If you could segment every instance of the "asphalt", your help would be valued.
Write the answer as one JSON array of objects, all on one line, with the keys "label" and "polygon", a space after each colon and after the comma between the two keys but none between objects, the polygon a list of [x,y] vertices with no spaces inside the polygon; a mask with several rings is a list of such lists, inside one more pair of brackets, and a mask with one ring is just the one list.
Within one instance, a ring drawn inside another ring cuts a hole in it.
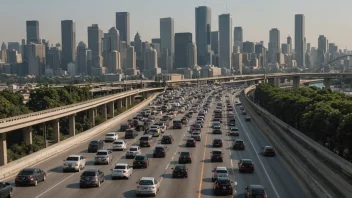
[{"label": "asphalt", "polygon": [[[213,135],[210,128],[212,117],[212,112],[216,105],[212,105],[206,117],[204,128],[202,130],[202,139],[195,148],[185,148],[185,140],[190,134],[188,133],[189,127],[184,127],[180,130],[168,129],[164,134],[172,134],[175,140],[173,144],[167,146],[167,156],[164,158],[152,158],[152,152],[154,145],[160,144],[159,138],[153,138],[153,146],[142,149],[142,153],[147,154],[150,159],[150,166],[146,169],[135,169],[130,179],[116,180],[111,180],[110,169],[117,163],[126,162],[132,165],[132,160],[124,157],[126,151],[113,151],[113,162],[109,165],[93,165],[94,153],[87,153],[88,142],[61,154],[45,162],[39,164],[35,167],[41,168],[47,172],[47,180],[38,184],[36,187],[15,187],[14,197],[52,198],[59,197],[98,197],[102,198],[115,197],[121,197],[130,198],[135,197],[136,182],[142,177],[154,177],[161,181],[160,191],[158,192],[157,197],[181,197],[185,198],[204,197],[214,197],[212,189],[214,184],[211,182],[212,170],[217,166],[226,166],[230,172],[230,177],[233,181],[234,188],[235,192],[233,197],[244,197],[245,187],[250,184],[261,184],[267,189],[268,197],[295,198],[302,198],[307,197],[291,173],[286,167],[280,158],[280,151],[277,151],[278,155],[274,157],[265,157],[261,155],[261,148],[266,145],[270,145],[266,139],[260,132],[258,128],[251,122],[246,122],[238,107],[235,108],[236,124],[240,131],[240,137],[234,137],[226,136],[226,117],[222,125],[223,135]],[[67,156],[73,154],[81,154],[88,159],[86,168],[100,168],[105,174],[105,181],[100,188],[95,188],[79,189],[79,178],[82,173],[62,173],[62,167],[63,161]],[[180,179],[172,179],[172,168],[178,161],[178,152],[189,150],[192,154],[192,164],[188,164],[189,173],[188,178]],[[224,153],[224,162],[214,163],[210,162],[210,153],[212,149],[211,143],[214,136],[223,138],[224,146],[221,148]],[[251,158],[255,165],[255,172],[251,174],[239,173],[237,162],[242,158]],[[235,151],[231,149],[232,140],[239,138],[245,141],[246,147],[245,151]],[[140,135],[134,139],[127,140],[128,147],[134,144],[143,133],[139,131]],[[228,94],[233,104],[236,98]],[[106,143],[104,148],[110,148],[112,143]],[[122,120],[121,123],[117,123],[115,129],[118,129],[120,124],[127,120]],[[104,134],[93,139],[104,139]],[[192,123],[196,120],[194,115],[189,122]],[[14,181],[14,177],[7,180],[12,184]],[[176,117],[180,118],[184,115],[180,114]],[[121,133],[119,138],[123,138],[123,133]],[[223,97],[223,103],[225,103],[225,97]],[[224,118],[227,114],[224,110]]]}]

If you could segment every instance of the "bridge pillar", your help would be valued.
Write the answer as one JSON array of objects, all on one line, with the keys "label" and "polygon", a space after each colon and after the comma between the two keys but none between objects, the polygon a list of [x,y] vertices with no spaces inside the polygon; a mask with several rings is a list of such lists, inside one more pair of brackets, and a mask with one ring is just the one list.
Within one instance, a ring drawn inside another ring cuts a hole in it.
[{"label": "bridge pillar", "polygon": [[129,99],[129,105],[132,105],[132,97],[134,96],[130,96],[128,97]]},{"label": "bridge pillar", "polygon": [[324,78],[324,81],[323,81],[325,89],[330,89],[331,88],[330,85],[330,79],[328,78]]},{"label": "bridge pillar", "polygon": [[93,128],[95,125],[95,116],[96,114],[95,109],[97,108],[93,108],[88,110],[89,112],[88,111],[89,117],[89,121],[91,124]]},{"label": "bridge pillar", "polygon": [[129,104],[128,101],[129,103],[129,98],[127,97],[125,97],[125,106],[127,111]]},{"label": "bridge pillar", "polygon": [[118,99],[117,102],[117,109],[122,109],[123,105],[122,104],[122,99]]},{"label": "bridge pillar", "polygon": [[23,139],[25,143],[25,144],[29,145],[32,144],[32,127],[30,126],[23,129]]},{"label": "bridge pillar", "polygon": [[274,78],[274,85],[279,87],[280,85],[280,78]]},{"label": "bridge pillar", "polygon": [[57,143],[60,142],[60,128],[59,119],[56,119],[52,121],[53,127],[53,131],[54,139]]},{"label": "bridge pillar", "polygon": [[6,133],[1,133],[0,136],[0,166],[8,164],[7,163],[7,142]]},{"label": "bridge pillar", "polygon": [[295,89],[299,89],[300,87],[300,76],[294,76],[292,80],[293,80],[293,88]]},{"label": "bridge pillar", "polygon": [[114,101],[110,102],[108,104],[108,111],[109,115],[107,115],[111,118],[115,117],[114,116]]},{"label": "bridge pillar", "polygon": [[75,114],[71,115],[68,116],[69,122],[69,135],[71,136],[75,136]]},{"label": "bridge pillar", "polygon": [[107,120],[107,106],[108,105],[104,104],[100,106],[100,113],[102,117],[104,120],[104,121]]}]

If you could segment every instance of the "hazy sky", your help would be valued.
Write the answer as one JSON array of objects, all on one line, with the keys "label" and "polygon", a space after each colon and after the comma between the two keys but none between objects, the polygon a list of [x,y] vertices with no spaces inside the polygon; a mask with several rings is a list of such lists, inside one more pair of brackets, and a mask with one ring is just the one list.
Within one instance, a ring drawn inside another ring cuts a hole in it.
[{"label": "hazy sky", "polygon": [[[40,24],[40,38],[49,40],[51,44],[61,42],[61,20],[74,20],[76,24],[76,40],[87,42],[87,27],[92,24],[99,24],[105,33],[115,24],[115,12],[124,11],[130,12],[131,36],[132,40],[138,29],[143,41],[159,37],[159,18],[168,17],[173,17],[175,22],[175,32],[194,32],[195,27],[195,7],[205,5],[210,7],[212,12],[212,31],[216,31],[218,27],[218,15],[226,12],[226,0],[111,0],[0,0],[0,42],[19,41],[26,36],[25,20],[38,20]],[[281,35],[281,43],[286,42],[286,37],[290,34],[294,40],[294,14],[304,14],[306,18],[306,40],[316,47],[318,35],[325,35],[330,42],[334,42],[341,48],[352,47],[352,26],[350,21],[352,17],[352,0],[336,0],[332,1],[324,0],[227,0],[227,11],[233,16],[233,27],[242,25],[244,32],[244,40],[258,42],[262,39],[267,46],[270,28],[279,28]]]}]

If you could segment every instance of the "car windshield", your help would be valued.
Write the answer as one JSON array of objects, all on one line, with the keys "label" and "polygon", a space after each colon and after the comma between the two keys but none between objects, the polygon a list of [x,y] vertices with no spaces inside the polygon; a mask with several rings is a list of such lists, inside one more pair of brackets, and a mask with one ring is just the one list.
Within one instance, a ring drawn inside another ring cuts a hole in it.
[{"label": "car windshield", "polygon": [[117,165],[119,166],[115,166],[114,169],[125,169],[127,167],[123,165]]},{"label": "car windshield", "polygon": [[90,144],[92,145],[96,145],[100,142],[96,141],[91,141]]},{"label": "car windshield", "polygon": [[218,182],[217,183],[221,185],[230,185],[231,184],[229,180],[218,180]]},{"label": "car windshield", "polygon": [[148,140],[150,138],[148,137],[141,137],[140,140]]},{"label": "car windshield", "polygon": [[268,146],[264,148],[267,150],[273,150],[273,147]]},{"label": "car windshield", "polygon": [[264,189],[260,188],[252,188],[252,193],[255,194],[264,194],[265,193]]},{"label": "car windshield", "polygon": [[217,155],[219,155],[223,153],[220,151],[213,151],[212,154]]},{"label": "car windshield", "polygon": [[87,171],[83,172],[82,176],[96,176],[96,172],[90,171]]},{"label": "car windshield", "polygon": [[217,139],[215,139],[214,142],[221,142],[221,140]]},{"label": "car windshield", "polygon": [[170,139],[170,137],[168,136],[163,136],[163,139]]},{"label": "car windshield", "polygon": [[188,152],[181,152],[181,154],[179,155],[184,156],[190,156],[190,153]]},{"label": "car windshield", "polygon": [[97,155],[108,155],[108,152],[97,152],[96,156]]},{"label": "car windshield", "polygon": [[25,170],[23,171],[22,171],[18,174],[21,175],[33,175],[34,171],[35,170]]},{"label": "car windshield", "polygon": [[187,142],[194,142],[194,140],[192,139],[188,139]]},{"label": "car windshield", "polygon": [[106,134],[106,136],[115,136],[115,134]]},{"label": "car windshield", "polygon": [[244,160],[243,159],[242,164],[250,164],[248,165],[252,164],[252,161],[248,160]]},{"label": "car windshield", "polygon": [[235,144],[243,144],[243,141],[236,141]]},{"label": "car windshield", "polygon": [[227,170],[218,170],[215,172],[220,173],[227,173]]},{"label": "car windshield", "polygon": [[137,151],[137,148],[131,148],[128,150],[133,151]]},{"label": "car windshield", "polygon": [[68,161],[78,161],[79,159],[79,157],[69,157],[65,160]]},{"label": "car windshield", "polygon": [[124,143],[120,141],[119,142],[115,142],[112,144],[122,144]]},{"label": "car windshield", "polygon": [[165,149],[161,147],[157,147],[156,146],[155,151],[161,151]]},{"label": "car windshield", "polygon": [[153,185],[153,181],[151,180],[140,180],[139,185]]},{"label": "car windshield", "polygon": [[185,168],[185,166],[177,166],[176,165],[175,170],[184,170]]},{"label": "car windshield", "polygon": [[137,156],[136,155],[135,160],[144,160],[144,156]]}]

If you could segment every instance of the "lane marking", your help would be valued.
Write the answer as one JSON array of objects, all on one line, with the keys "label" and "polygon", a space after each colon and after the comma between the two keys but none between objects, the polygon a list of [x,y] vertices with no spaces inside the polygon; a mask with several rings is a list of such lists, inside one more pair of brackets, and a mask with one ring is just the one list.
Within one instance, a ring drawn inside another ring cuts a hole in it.
[{"label": "lane marking", "polygon": [[76,173],[72,174],[63,180],[51,187],[42,193],[37,196],[36,198],[39,198],[40,197],[51,190],[65,181],[71,177],[75,175],[75,174]]}]

